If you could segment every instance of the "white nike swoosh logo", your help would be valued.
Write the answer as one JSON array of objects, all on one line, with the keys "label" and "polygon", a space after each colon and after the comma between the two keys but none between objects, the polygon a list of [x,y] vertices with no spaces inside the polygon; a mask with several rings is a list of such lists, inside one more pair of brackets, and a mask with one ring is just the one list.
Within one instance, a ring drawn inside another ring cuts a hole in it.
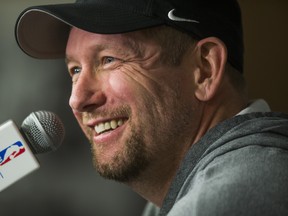
[{"label": "white nike swoosh logo", "polygon": [[195,20],[188,19],[179,17],[174,15],[174,13],[175,9],[171,9],[173,10],[170,10],[168,14],[168,18],[173,21],[191,22],[195,23],[199,23],[199,21]]}]

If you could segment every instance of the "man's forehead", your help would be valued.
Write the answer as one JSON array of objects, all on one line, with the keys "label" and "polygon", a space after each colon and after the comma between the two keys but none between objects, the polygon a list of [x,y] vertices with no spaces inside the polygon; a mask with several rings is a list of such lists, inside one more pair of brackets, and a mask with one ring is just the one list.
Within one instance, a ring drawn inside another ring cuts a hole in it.
[{"label": "man's forehead", "polygon": [[99,52],[105,50],[114,50],[120,52],[134,52],[139,53],[143,44],[145,40],[141,31],[137,31],[133,32],[117,34],[101,34],[88,32],[77,28],[72,28],[69,35],[67,43],[66,52],[67,56],[67,52],[71,51],[77,46],[85,46],[89,47],[95,51]]}]

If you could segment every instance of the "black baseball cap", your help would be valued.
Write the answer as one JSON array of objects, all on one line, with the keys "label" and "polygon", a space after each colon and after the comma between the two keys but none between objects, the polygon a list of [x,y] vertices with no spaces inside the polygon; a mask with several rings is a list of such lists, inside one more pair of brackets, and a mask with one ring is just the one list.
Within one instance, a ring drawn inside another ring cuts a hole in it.
[{"label": "black baseball cap", "polygon": [[124,33],[162,25],[167,25],[187,33],[198,40],[208,37],[213,36],[218,38],[224,42],[228,51],[228,62],[242,73],[243,69],[243,33],[240,7],[237,0],[78,0],[74,3],[45,5],[29,7],[22,12],[18,18],[15,29],[16,39],[19,46],[25,53],[35,58],[48,59],[64,58],[69,31],[72,26],[94,33],[107,34]]}]

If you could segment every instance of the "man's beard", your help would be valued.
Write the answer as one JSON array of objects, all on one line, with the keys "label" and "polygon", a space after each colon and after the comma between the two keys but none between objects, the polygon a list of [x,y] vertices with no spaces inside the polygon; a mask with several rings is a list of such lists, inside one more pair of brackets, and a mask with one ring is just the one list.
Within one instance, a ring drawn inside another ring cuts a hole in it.
[{"label": "man's beard", "polygon": [[94,166],[100,175],[105,178],[121,182],[129,182],[136,178],[140,175],[141,171],[147,167],[149,163],[149,158],[145,146],[143,137],[137,134],[135,130],[132,130],[132,134],[125,144],[123,148],[113,157],[112,161],[106,163],[102,163],[98,161],[97,154],[97,150],[92,143],[92,150]]},{"label": "man's beard", "polygon": [[[118,150],[112,159],[106,163],[102,162],[97,156],[101,150],[91,140],[92,146],[92,150],[94,165],[100,175],[105,178],[121,182],[131,182],[136,180],[146,171],[159,163],[159,160],[163,161],[163,157],[170,158],[170,161],[174,163],[182,153],[184,148],[183,145],[191,141],[191,134],[194,134],[191,130],[193,122],[193,110],[191,104],[179,103],[181,96],[181,94],[178,85],[168,94],[174,97],[169,98],[168,102],[164,100],[162,108],[162,113],[166,112],[166,107],[170,107],[169,111],[165,116],[155,117],[157,112],[155,109],[151,111],[150,106],[151,102],[150,98],[144,98],[145,102],[146,118],[143,117],[142,121],[136,125],[131,123],[130,127],[131,131],[129,136],[120,150]],[[118,112],[124,116],[130,116],[132,120],[131,111],[127,108],[123,109],[126,112]],[[155,130],[154,125],[158,125]]]}]

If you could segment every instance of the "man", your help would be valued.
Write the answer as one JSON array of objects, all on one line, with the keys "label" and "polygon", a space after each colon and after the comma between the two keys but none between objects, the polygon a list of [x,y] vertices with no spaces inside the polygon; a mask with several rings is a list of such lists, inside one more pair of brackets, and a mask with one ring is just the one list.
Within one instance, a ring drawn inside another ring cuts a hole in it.
[{"label": "man", "polygon": [[72,79],[71,108],[83,131],[90,141],[96,169],[103,177],[125,183],[150,202],[143,215],[280,215],[288,215],[288,123],[286,114],[272,113],[264,100],[248,101],[243,74],[243,49],[241,15],[237,0],[117,0],[79,0],[75,3],[58,5],[30,7],[19,16],[16,27],[17,42],[24,52],[36,58],[65,58]]}]

